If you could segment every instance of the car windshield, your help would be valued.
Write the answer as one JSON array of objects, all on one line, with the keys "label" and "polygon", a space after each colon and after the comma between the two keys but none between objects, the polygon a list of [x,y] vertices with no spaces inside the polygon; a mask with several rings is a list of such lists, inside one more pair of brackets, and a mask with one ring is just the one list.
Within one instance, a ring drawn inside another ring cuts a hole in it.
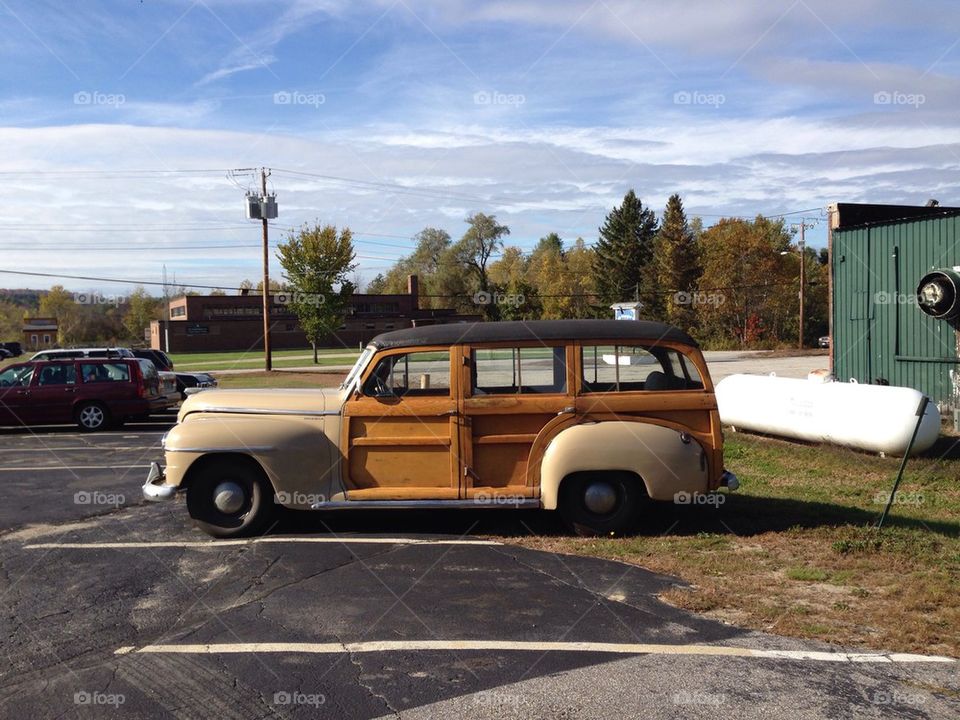
[{"label": "car windshield", "polygon": [[374,348],[368,346],[361,354],[345,379],[339,387],[341,390],[350,387],[351,385],[362,372],[370,358],[374,352]]}]

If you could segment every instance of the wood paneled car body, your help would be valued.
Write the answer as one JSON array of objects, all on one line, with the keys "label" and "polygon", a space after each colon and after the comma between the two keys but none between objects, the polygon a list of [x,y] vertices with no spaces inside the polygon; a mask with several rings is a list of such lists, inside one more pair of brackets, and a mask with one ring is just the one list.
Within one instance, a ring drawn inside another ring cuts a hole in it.
[{"label": "wood paneled car body", "polygon": [[339,389],[295,390],[211,390],[187,398],[180,410],[177,424],[164,438],[165,468],[154,462],[143,489],[146,499],[163,500],[185,490],[189,512],[199,526],[219,538],[262,531],[276,505],[299,509],[536,507],[560,511],[568,524],[579,532],[606,533],[628,530],[648,501],[675,501],[678,494],[708,493],[724,486],[736,490],[737,479],[723,468],[721,428],[712,384],[696,342],[677,328],[649,321],[562,320],[436,325],[383,333],[368,345]]}]

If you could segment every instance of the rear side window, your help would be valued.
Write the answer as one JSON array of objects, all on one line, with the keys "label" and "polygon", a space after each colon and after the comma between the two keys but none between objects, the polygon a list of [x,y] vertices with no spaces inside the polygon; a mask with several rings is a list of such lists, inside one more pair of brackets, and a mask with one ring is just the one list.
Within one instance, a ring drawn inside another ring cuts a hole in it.
[{"label": "rear side window", "polygon": [[41,386],[51,386],[76,384],[76,367],[71,363],[64,363],[44,366],[40,371],[37,384]]},{"label": "rear side window", "polygon": [[126,382],[130,380],[130,371],[129,366],[125,363],[81,363],[81,373],[85,382]]},{"label": "rear side window", "polygon": [[566,375],[565,346],[552,347],[536,347],[476,349],[472,351],[472,389],[474,395],[556,393],[564,393],[566,389]]},{"label": "rear side window", "polygon": [[583,392],[666,391],[703,389],[703,385],[694,365],[685,359],[681,353],[668,348],[610,345],[583,346],[581,353],[583,373],[582,384]]}]

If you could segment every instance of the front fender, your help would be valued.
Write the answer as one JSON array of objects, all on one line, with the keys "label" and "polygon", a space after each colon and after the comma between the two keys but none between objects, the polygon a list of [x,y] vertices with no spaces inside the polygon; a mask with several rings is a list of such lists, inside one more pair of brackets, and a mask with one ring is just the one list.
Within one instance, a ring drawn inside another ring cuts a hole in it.
[{"label": "front fender", "polygon": [[694,439],[687,436],[688,443],[681,439],[681,432],[664,426],[641,421],[614,420],[579,424],[563,430],[551,441],[544,454],[541,469],[541,506],[546,509],[556,509],[560,484],[565,477],[574,472],[615,470],[636,473],[643,481],[650,498],[656,500],[672,500],[677,492],[699,493],[706,492],[708,487],[708,461],[704,448]]},{"label": "front fender", "polygon": [[278,495],[285,493],[292,497],[323,495],[327,497],[339,491],[339,474],[335,469],[339,462],[339,450],[325,433],[326,417],[195,413],[172,428],[165,438],[166,484],[182,487],[191,467],[201,458],[216,454],[237,454],[249,456],[262,467]]}]

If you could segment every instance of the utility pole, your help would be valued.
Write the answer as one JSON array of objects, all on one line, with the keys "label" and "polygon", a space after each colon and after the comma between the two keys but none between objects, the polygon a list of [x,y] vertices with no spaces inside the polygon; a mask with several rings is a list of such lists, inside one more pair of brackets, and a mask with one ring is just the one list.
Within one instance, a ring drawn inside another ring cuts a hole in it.
[{"label": "utility pole", "polygon": [[805,219],[801,219],[799,226],[800,237],[798,243],[800,258],[799,281],[799,317],[798,340],[798,347],[803,350],[804,344],[804,327],[806,274],[805,265],[805,229],[809,227],[813,227],[814,223],[806,224]]},{"label": "utility pole", "polygon": [[[265,371],[272,371],[272,359],[270,339],[270,307],[271,303],[269,277],[269,253],[268,230],[268,212],[262,212],[263,269],[263,331],[264,349]],[[261,167],[261,195],[262,203],[266,205],[267,191],[266,181],[267,177],[266,168]],[[801,319],[802,317],[802,301],[801,303]]]}]

